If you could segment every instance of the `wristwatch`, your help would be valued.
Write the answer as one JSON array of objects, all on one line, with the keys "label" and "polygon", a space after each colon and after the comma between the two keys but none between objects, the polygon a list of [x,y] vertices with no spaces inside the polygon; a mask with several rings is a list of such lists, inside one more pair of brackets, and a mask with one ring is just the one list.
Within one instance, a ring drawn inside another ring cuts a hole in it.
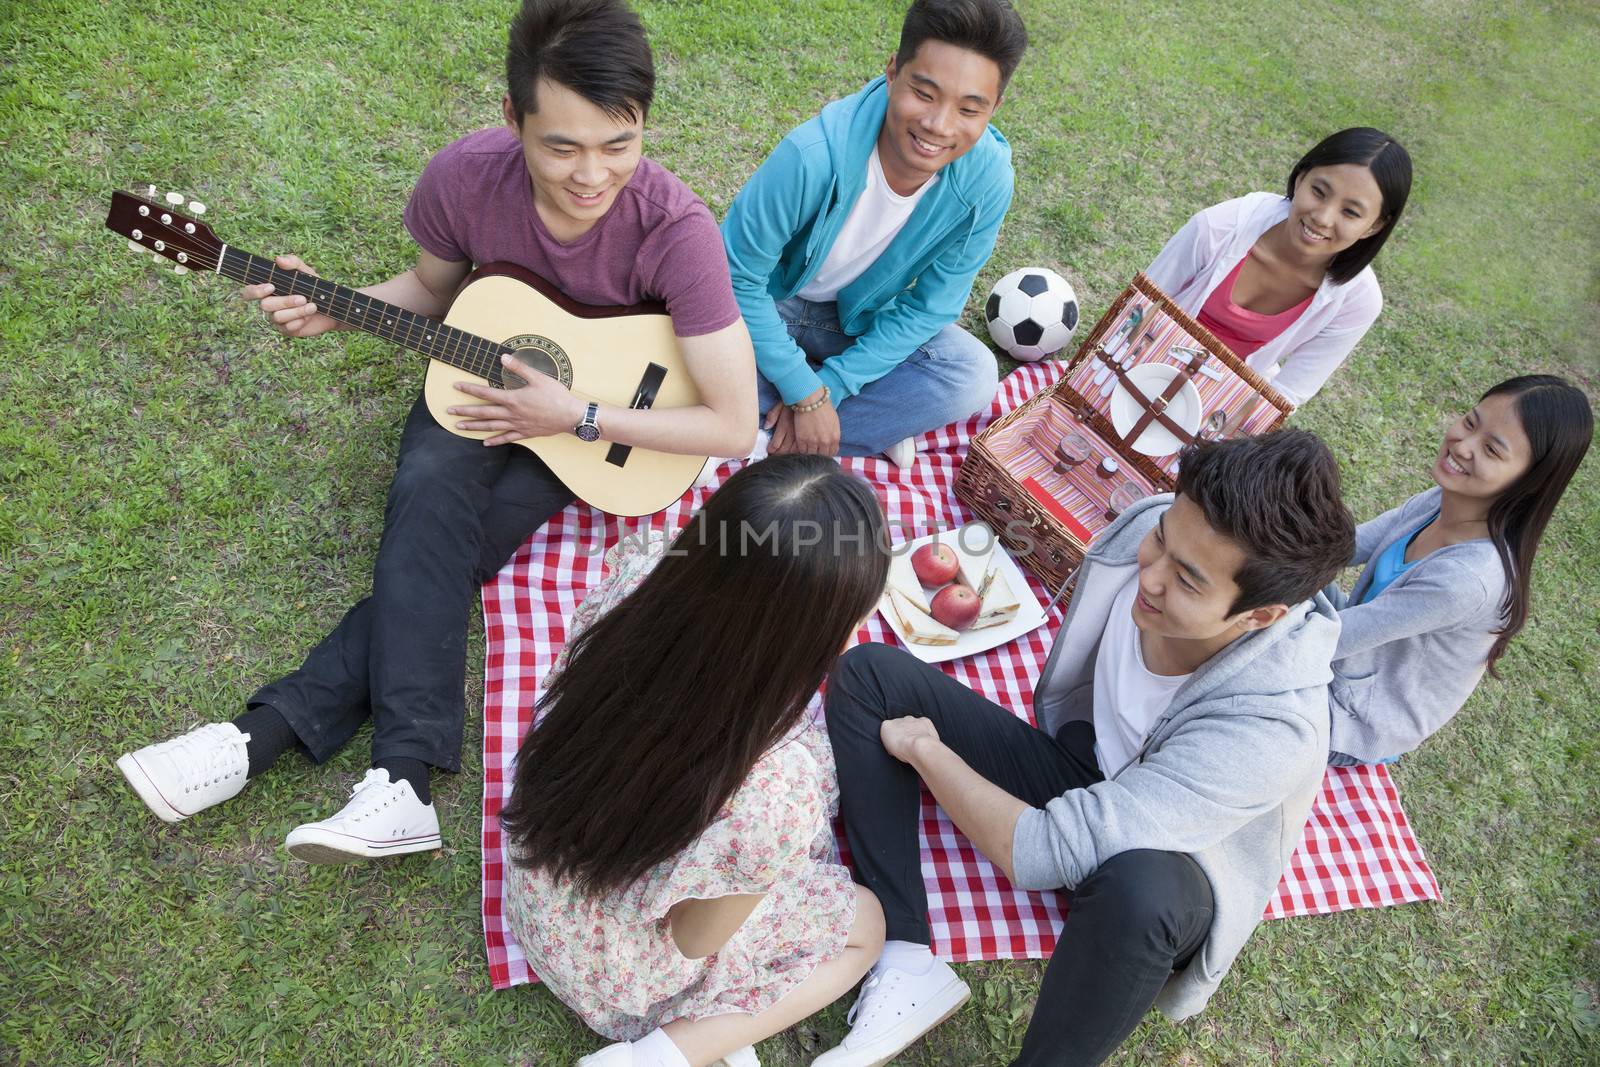
[{"label": "wristwatch", "polygon": [[596,442],[600,437],[600,429],[597,422],[598,404],[591,401],[588,405],[582,420],[573,430],[574,434],[583,442]]}]

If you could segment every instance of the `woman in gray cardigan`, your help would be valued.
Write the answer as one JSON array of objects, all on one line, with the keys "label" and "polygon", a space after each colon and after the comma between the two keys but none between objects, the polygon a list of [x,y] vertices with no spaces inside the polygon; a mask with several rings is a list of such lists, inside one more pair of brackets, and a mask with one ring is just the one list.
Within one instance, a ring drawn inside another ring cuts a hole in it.
[{"label": "woman in gray cardigan", "polygon": [[1533,375],[1510,379],[1490,389],[1474,408],[1448,427],[1431,475],[1436,485],[1358,528],[1354,564],[1366,564],[1348,598],[1333,585],[1326,591],[1340,613],[1341,629],[1330,688],[1331,764],[1344,765],[1378,762],[1414,749],[1456,713],[1527,620],[1532,562],[1548,519],[1586,452],[1593,433],[1593,416],[1586,394],[1557,376]]}]

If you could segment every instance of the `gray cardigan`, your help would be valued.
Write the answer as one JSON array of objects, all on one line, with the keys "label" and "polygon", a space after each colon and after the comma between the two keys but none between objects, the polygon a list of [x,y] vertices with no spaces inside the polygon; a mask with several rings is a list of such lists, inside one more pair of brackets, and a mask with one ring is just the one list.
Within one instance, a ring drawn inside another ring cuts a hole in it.
[{"label": "gray cardigan", "polygon": [[1479,683],[1499,627],[1506,586],[1503,567],[1493,543],[1484,538],[1451,545],[1425,555],[1368,604],[1359,603],[1372,582],[1376,559],[1394,542],[1410,536],[1439,508],[1440,490],[1434,487],[1358,527],[1355,564],[1366,564],[1348,598],[1333,585],[1325,592],[1338,611],[1342,627],[1333,665],[1334,680],[1330,689],[1331,749],[1368,763],[1411,751],[1454,716]]},{"label": "gray cardigan", "polygon": [[[1319,593],[1269,628],[1246,635],[1212,657],[1181,686],[1135,758],[1105,781],[1072,791],[1022,815],[1013,836],[1013,860],[1019,886],[1030,889],[1073,888],[1110,857],[1136,848],[1190,853],[1211,881],[1215,910],[1206,942],[1188,965],[1169,980],[1155,1003],[1169,1018],[1182,1019],[1202,1009],[1263,915],[1297,843],[1325,773],[1328,741],[1327,686],[1340,623],[1330,603]],[[1039,726],[1053,734],[1065,721],[1092,719],[1094,663],[1115,595],[1137,571],[1137,545],[1173,500],[1165,495],[1139,502],[1103,532],[1084,559],[1068,614],[1035,690],[1034,707]]]}]

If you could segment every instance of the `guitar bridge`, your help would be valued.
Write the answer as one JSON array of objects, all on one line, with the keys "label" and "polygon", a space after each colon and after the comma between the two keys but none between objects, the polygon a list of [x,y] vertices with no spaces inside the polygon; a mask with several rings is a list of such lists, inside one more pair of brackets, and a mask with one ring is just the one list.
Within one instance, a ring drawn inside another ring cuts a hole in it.
[{"label": "guitar bridge", "polygon": [[[665,367],[652,362],[647,367],[641,378],[633,399],[629,406],[633,410],[647,410],[652,408],[667,371]],[[624,466],[631,452],[631,446],[613,443],[608,451],[605,462],[620,467]]]}]

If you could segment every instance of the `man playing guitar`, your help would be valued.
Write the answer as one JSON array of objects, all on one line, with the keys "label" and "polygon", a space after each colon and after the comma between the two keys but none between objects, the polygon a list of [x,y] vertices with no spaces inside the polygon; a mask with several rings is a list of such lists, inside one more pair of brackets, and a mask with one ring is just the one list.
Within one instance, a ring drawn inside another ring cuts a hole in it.
[{"label": "man playing guitar", "polygon": [[[362,292],[430,317],[442,316],[475,265],[510,261],[535,272],[576,302],[592,305],[664,303],[701,404],[647,411],[587,403],[542,374],[508,390],[462,381],[457,428],[491,433],[483,442],[446,431],[419,398],[405,423],[374,570],[372,594],[355,605],[295,672],[255,692],[242,715],[124,755],[118,765],[153,813],[172,823],[235,795],[293,744],[321,763],[350,739],[369,714],[373,721],[371,768],[341,812],[288,833],[289,852],[311,861],[346,862],[438,848],[441,839],[429,783],[430,768],[458,771],[464,721],[466,626],[474,595],[529,535],[574,498],[532,451],[502,447],[519,439],[560,434],[689,455],[745,455],[754,443],[755,371],[751,343],[732,293],[721,237],[708,208],[680,179],[642,155],[641,136],[655,86],[652,55],[640,19],[619,0],[526,0],[510,28],[503,126],[477,131],[447,146],[425,167],[403,220],[421,250],[414,268]],[[304,339],[342,327],[301,295],[277,295],[268,283],[243,288],[284,335]],[[314,273],[296,256],[280,256],[277,267]]]}]

